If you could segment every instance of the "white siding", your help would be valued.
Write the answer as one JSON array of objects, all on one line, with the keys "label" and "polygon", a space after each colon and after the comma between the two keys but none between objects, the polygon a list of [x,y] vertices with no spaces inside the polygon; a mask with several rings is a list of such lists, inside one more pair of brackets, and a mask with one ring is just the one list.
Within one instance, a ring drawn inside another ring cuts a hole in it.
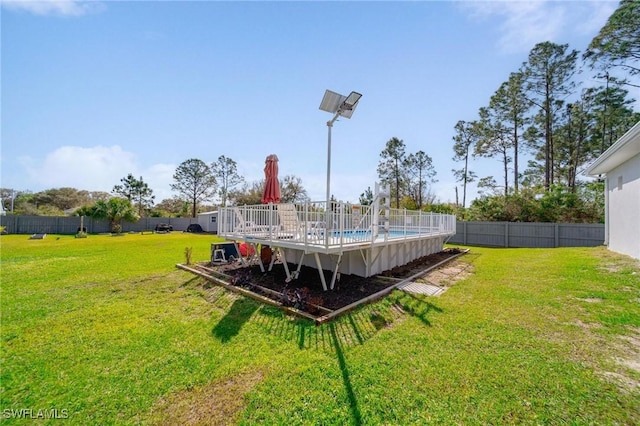
[{"label": "white siding", "polygon": [[607,173],[608,211],[609,249],[635,258],[640,260],[640,153]]},{"label": "white siding", "polygon": [[[344,274],[368,277],[391,269],[397,266],[401,266],[421,257],[442,251],[448,236],[431,236],[426,238],[411,240],[401,240],[384,245],[371,246],[358,250],[344,251],[338,272]],[[317,266],[313,253],[305,252],[305,250],[292,249],[286,248],[285,257],[288,263],[298,263],[302,259],[302,265],[314,268]],[[338,256],[318,253],[322,269],[334,271]]]},{"label": "white siding", "polygon": [[217,233],[217,229],[218,211],[212,212],[198,213],[198,222],[205,232]]}]

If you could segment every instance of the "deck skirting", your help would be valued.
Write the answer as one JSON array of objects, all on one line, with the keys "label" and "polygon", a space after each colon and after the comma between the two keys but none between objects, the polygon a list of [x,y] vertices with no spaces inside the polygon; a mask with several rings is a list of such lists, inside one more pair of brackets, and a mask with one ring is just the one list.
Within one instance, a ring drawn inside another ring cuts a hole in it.
[{"label": "deck skirting", "polygon": [[[338,273],[366,277],[372,276],[395,267],[404,265],[416,259],[441,251],[448,236],[438,235],[436,236],[428,236],[419,239],[390,241],[385,245],[379,245],[353,249],[345,247],[341,257]],[[298,264],[302,258],[302,265],[316,268],[317,266],[314,254],[303,249],[286,248],[284,252],[288,263]],[[339,254],[329,254],[318,252],[323,270],[334,271]]]}]

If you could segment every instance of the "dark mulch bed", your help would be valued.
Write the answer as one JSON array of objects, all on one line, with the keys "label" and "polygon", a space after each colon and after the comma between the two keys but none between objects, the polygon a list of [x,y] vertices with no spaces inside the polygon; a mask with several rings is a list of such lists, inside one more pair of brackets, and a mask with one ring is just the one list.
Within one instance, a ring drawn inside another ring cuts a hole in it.
[{"label": "dark mulch bed", "polygon": [[[415,260],[408,264],[394,268],[379,275],[366,278],[353,275],[341,275],[337,281],[333,290],[323,291],[319,274],[316,268],[302,266],[298,279],[286,283],[286,273],[283,264],[276,262],[270,272],[261,273],[259,265],[243,266],[238,262],[221,265],[207,265],[211,268],[229,277],[229,283],[241,287],[289,306],[315,314],[324,313],[315,306],[321,306],[333,311],[363,299],[397,283],[399,279],[407,278],[440,262],[461,253],[458,248],[450,248]],[[332,272],[324,270],[324,275],[328,287],[331,280]],[[279,296],[260,290],[261,287],[277,292]],[[288,264],[291,272],[295,271],[296,265]]]}]

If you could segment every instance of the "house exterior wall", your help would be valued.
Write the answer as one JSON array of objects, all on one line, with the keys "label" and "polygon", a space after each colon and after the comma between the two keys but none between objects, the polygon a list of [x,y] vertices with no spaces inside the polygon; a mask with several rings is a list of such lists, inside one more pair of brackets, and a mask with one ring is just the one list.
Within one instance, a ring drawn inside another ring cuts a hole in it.
[{"label": "house exterior wall", "polygon": [[607,173],[608,209],[608,244],[610,250],[640,259],[640,153]]}]

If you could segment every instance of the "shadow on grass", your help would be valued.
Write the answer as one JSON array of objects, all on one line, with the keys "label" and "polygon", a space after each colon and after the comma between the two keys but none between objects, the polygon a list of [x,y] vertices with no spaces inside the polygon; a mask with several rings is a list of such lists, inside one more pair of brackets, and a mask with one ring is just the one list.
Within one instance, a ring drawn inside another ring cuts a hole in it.
[{"label": "shadow on grass", "polygon": [[442,309],[427,300],[428,296],[420,294],[416,294],[405,292],[396,292],[392,295],[392,299],[397,306],[405,312],[417,318],[428,326],[432,326],[429,317],[433,312],[442,313]]},{"label": "shadow on grass", "polygon": [[313,321],[289,316],[277,308],[262,305],[252,300],[241,297],[237,297],[233,302],[227,313],[213,329],[212,334],[224,343],[229,341],[238,334],[245,323],[250,320],[262,326],[271,334],[293,342],[301,349],[317,348],[336,355],[351,413],[353,425],[362,425],[362,419],[355,391],[351,382],[349,370],[345,356],[345,348],[363,344],[377,332],[378,328],[370,322],[371,315],[377,315],[381,311],[380,307],[367,307],[348,314],[332,322],[317,327]]},{"label": "shadow on grass", "polygon": [[336,353],[343,380],[344,385],[348,400],[354,425],[362,425],[362,417],[358,406],[358,402],[352,386],[348,369],[341,344],[336,331],[336,324],[330,323],[328,326],[331,336],[333,347]]},{"label": "shadow on grass", "polygon": [[212,334],[216,337],[223,343],[230,341],[235,336],[238,334],[243,326],[259,308],[259,304],[250,299],[244,298],[241,297],[235,300],[225,315],[212,330]]},{"label": "shadow on grass", "polygon": [[207,299],[216,306],[225,310],[226,314],[213,329],[213,335],[225,343],[238,334],[243,325],[251,318],[253,322],[261,326],[270,334],[290,342],[295,342],[299,349],[318,349],[331,353],[335,350],[336,343],[345,348],[363,345],[380,330],[391,326],[403,316],[410,315],[418,318],[426,325],[431,326],[430,316],[443,310],[427,300],[427,296],[396,291],[383,300],[370,304],[338,317],[333,321],[318,326],[311,320],[290,316],[276,307],[268,306],[244,297],[230,294],[222,289],[212,289]]},{"label": "shadow on grass", "polygon": [[193,276],[195,277],[189,279],[185,281],[179,286],[183,288],[186,287],[187,287],[195,283],[199,283],[201,280],[201,278],[197,276]]},{"label": "shadow on grass", "polygon": [[[275,307],[262,306],[253,319],[271,334],[287,341],[295,342],[299,349],[319,349],[330,353],[334,351],[334,343],[338,342],[342,347],[351,347],[364,344],[382,328],[393,323],[402,313],[392,308],[388,302],[371,305],[366,305],[356,310],[341,316],[331,322],[317,326],[314,322],[306,319],[289,316]],[[333,327],[333,336],[329,326]]]}]

